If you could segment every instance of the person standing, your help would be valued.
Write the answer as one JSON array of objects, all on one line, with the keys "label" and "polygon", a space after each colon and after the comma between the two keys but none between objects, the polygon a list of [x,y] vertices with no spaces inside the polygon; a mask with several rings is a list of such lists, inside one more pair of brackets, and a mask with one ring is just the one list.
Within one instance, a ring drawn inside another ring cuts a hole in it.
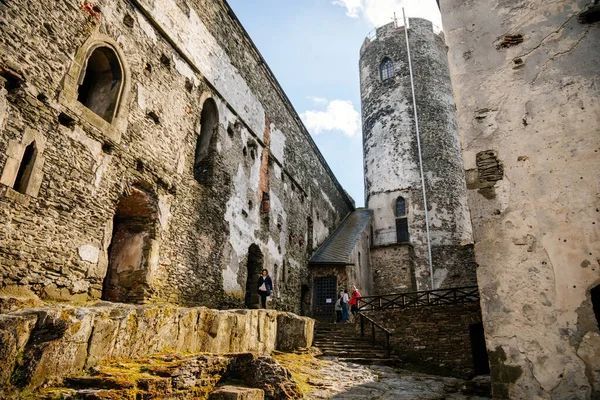
[{"label": "person standing", "polygon": [[341,302],[342,310],[342,323],[347,323],[348,321],[348,306],[349,298],[347,289],[343,289],[345,290],[342,293],[342,298]]},{"label": "person standing", "polygon": [[361,296],[360,292],[357,290],[356,286],[352,286],[352,289],[351,298],[349,302],[351,309],[350,309],[354,319],[359,309],[358,304],[359,306],[359,300]]},{"label": "person standing", "polygon": [[335,323],[340,323],[342,320],[342,307],[341,303],[342,299],[342,294],[340,293],[335,304],[335,306],[336,318]]},{"label": "person standing", "polygon": [[261,305],[261,309],[266,309],[266,299],[271,293],[273,289],[273,284],[271,278],[268,274],[268,269],[263,269],[258,281],[258,294],[260,295]]}]

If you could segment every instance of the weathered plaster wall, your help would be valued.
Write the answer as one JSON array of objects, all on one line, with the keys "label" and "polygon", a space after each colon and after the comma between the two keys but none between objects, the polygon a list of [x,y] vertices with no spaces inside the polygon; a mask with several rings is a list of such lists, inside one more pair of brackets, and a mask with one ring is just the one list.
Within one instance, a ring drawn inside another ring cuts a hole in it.
[{"label": "weathered plaster wall", "polygon": [[493,382],[493,398],[535,398],[546,399],[587,398],[600,396],[598,327],[590,299],[590,289],[600,283],[599,197],[598,172],[600,167],[598,126],[600,122],[599,98],[600,26],[579,24],[577,15],[589,2],[584,0],[547,2],[441,0],[441,6],[446,32],[463,154],[470,189],[469,200],[473,226],[483,318],[492,369],[502,372]]},{"label": "weathered plaster wall", "polygon": [[[393,23],[377,28],[376,38],[366,38],[361,50],[360,60],[366,204],[374,213],[374,245],[396,244],[395,202],[399,195],[407,200],[410,241],[414,248],[414,263],[417,287],[421,289],[431,288],[423,200],[407,52],[406,48],[404,27],[396,27]],[[409,33],[422,147],[423,167],[426,181],[432,246],[458,246],[471,243],[472,238],[454,106],[447,62],[446,49],[443,37],[434,33],[431,22],[420,19],[411,19]],[[474,268],[464,269],[452,259],[437,258],[434,267],[437,272],[436,287],[453,286],[456,282],[444,282],[447,275],[463,274],[465,281],[474,281]],[[381,81],[379,66],[385,56],[394,61],[394,77]],[[393,260],[383,261],[383,265],[375,265],[375,269],[388,268]]]},{"label": "weathered plaster wall", "polygon": [[361,294],[365,296],[372,294],[373,286],[373,274],[371,266],[370,247],[370,225],[368,225],[362,233],[360,238],[357,242],[349,258],[350,265],[347,268],[349,280],[347,288],[350,294],[352,285],[356,286]]},{"label": "weathered plaster wall", "polygon": [[[108,251],[112,240],[113,218],[118,202],[137,190],[145,191],[153,205],[146,218],[152,221],[151,236],[142,261],[147,267],[148,288],[143,301],[168,301],[184,304],[207,304],[221,307],[242,305],[247,273],[246,266],[249,246],[257,243],[276,283],[272,305],[299,312],[301,285],[309,283],[306,261],[312,250],[307,248],[307,218],[319,212],[313,228],[314,248],[325,238],[354,206],[331,173],[283,92],[226,3],[219,1],[146,1],[100,0],[91,5],[73,0],[48,3],[24,0],[0,4],[0,65],[17,73],[0,72],[8,81],[0,93],[0,168],[5,168],[17,145],[32,131],[45,138],[40,193],[22,195],[6,185],[0,185],[0,291],[11,292],[17,285],[40,297],[66,301],[99,298],[109,262]],[[78,76],[72,74],[86,61],[85,46],[95,40],[109,40],[121,57],[125,82],[121,109],[111,126],[76,101]],[[194,180],[194,156],[203,104],[208,97],[216,102],[219,123],[211,142],[210,160],[213,172],[206,185]]]}]

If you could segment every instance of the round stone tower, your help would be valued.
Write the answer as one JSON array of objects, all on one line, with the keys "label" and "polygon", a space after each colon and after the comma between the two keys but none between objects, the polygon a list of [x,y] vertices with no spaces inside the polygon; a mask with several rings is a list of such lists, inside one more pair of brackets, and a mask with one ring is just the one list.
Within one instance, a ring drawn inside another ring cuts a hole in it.
[{"label": "round stone tower", "polygon": [[[366,38],[360,50],[360,78],[361,88],[366,206],[374,211],[372,227],[372,263],[374,274],[374,287],[381,293],[430,289],[431,285],[425,212],[407,47],[404,27],[391,23],[376,29],[376,36]],[[443,34],[434,33],[432,23],[424,19],[410,18],[408,31],[414,82],[428,213],[434,282],[434,289],[476,284],[472,236],[463,166],[445,44]]]}]

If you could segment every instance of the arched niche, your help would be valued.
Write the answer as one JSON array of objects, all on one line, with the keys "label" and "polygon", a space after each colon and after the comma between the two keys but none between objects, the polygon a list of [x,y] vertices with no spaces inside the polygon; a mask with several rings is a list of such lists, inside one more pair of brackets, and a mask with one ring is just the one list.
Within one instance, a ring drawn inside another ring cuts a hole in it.
[{"label": "arched niche", "polygon": [[100,130],[113,142],[118,143],[127,126],[128,108],[131,80],[129,67],[125,60],[125,56],[118,43],[106,35],[95,33],[79,48],[65,78],[63,89],[59,96],[59,102],[69,110]]}]

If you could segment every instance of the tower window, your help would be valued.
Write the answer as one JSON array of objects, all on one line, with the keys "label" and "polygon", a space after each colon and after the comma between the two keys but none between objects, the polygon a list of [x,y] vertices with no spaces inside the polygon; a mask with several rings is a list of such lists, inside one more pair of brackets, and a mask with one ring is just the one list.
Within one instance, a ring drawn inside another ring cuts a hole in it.
[{"label": "tower window", "polygon": [[380,65],[380,70],[381,80],[383,81],[393,77],[394,75],[394,67],[393,62],[390,58],[386,57],[382,60],[382,61]]},{"label": "tower window", "polygon": [[396,217],[396,222],[397,242],[400,243],[409,242],[408,221],[407,217],[406,200],[401,196],[396,199],[396,207],[395,211]]},{"label": "tower window", "polygon": [[123,79],[123,73],[120,62],[115,52],[108,47],[99,47],[94,50],[87,60],[85,74],[82,82],[79,87],[77,100],[106,121],[111,122],[115,114],[121,91]]}]

